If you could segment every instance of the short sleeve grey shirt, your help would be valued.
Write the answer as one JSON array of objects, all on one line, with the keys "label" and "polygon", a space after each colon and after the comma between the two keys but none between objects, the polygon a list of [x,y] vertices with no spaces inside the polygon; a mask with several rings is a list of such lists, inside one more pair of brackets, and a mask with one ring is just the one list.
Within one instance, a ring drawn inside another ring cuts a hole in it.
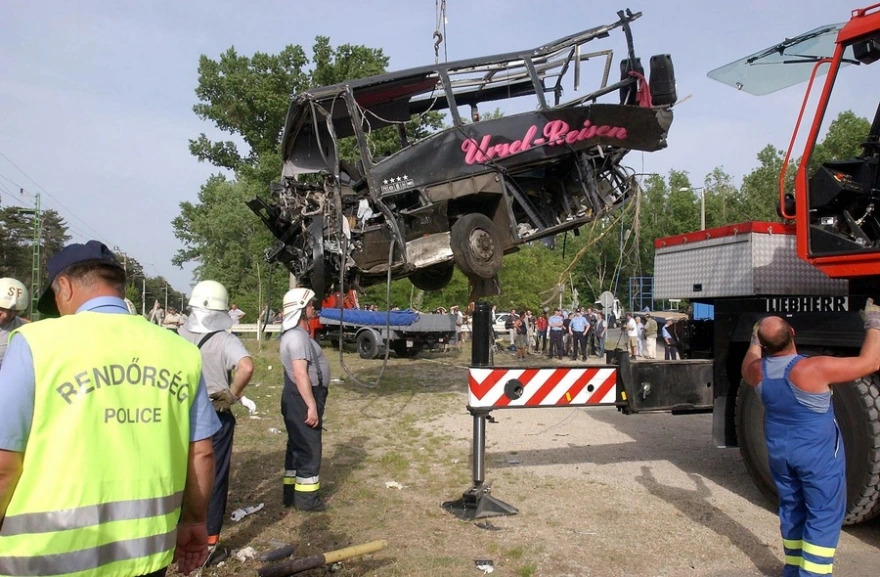
[{"label": "short sleeve grey shirt", "polygon": [[16,329],[26,323],[20,317],[16,317],[4,325],[0,325],[0,365],[2,365],[2,361],[7,349],[10,334]]},{"label": "short sleeve grey shirt", "polygon": [[[312,386],[321,385],[327,387],[330,381],[330,371],[329,362],[318,343],[299,327],[283,332],[281,339],[280,350],[281,360],[285,371],[290,380],[295,382],[292,361],[297,360],[306,360],[308,364],[308,374]],[[316,362],[320,366],[322,379],[319,384]]]},{"label": "short sleeve grey shirt", "polygon": [[[238,337],[225,331],[220,331],[209,338],[200,349],[202,360],[202,373],[207,385],[207,391],[209,395],[229,388],[228,372],[236,368],[241,359],[251,356]],[[207,335],[203,333],[193,333],[182,327],[178,329],[178,334],[190,342],[198,346],[199,342]]]}]

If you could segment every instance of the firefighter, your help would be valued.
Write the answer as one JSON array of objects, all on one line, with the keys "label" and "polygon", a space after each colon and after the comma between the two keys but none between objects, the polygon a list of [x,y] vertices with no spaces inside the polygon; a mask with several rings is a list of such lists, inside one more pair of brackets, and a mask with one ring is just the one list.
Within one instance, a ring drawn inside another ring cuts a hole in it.
[{"label": "firefighter", "polygon": [[12,278],[0,278],[0,366],[5,354],[10,333],[27,322],[19,317],[19,313],[27,309],[29,300],[28,291],[22,283]]},{"label": "firefighter", "polygon": [[102,242],[68,245],[48,260],[49,287],[41,296],[37,309],[45,315],[62,317],[26,324],[13,332],[0,376],[0,515],[0,575],[25,575],[160,576],[175,557],[183,575],[195,570],[207,557],[205,517],[215,470],[210,438],[219,426],[206,394],[198,348],[128,312],[123,301],[126,278],[124,269]]},{"label": "firefighter", "polygon": [[317,342],[309,336],[309,322],[315,315],[314,292],[305,288],[297,288],[286,292],[283,301],[283,317],[280,350],[281,361],[284,368],[284,382],[281,407],[288,435],[282,504],[306,511],[322,511],[325,507],[319,496],[320,482],[319,473],[322,456],[322,434],[323,416],[330,378],[330,366]]},{"label": "firefighter", "polygon": [[[226,510],[233,440],[236,421],[231,408],[241,397],[253,374],[254,365],[250,355],[239,338],[226,330],[233,326],[234,321],[228,314],[228,293],[225,287],[217,281],[207,280],[198,283],[193,289],[188,303],[192,312],[178,332],[182,337],[199,347],[202,359],[202,370],[208,393],[222,427],[211,437],[215,458],[215,482],[208,511],[207,526],[209,547],[216,549]],[[234,378],[230,375],[234,369]]]},{"label": "firefighter", "polygon": [[794,343],[795,330],[783,319],[776,316],[766,317],[755,325],[751,342],[741,366],[742,377],[748,385],[755,387],[762,400],[765,412],[764,429],[771,473],[778,490],[779,500],[778,512],[785,556],[783,576],[830,575],[847,502],[844,446],[831,403],[831,386],[855,386],[854,381],[877,371],[880,366],[880,308],[869,299],[865,309],[865,339],[858,357],[804,356],[798,354]]}]

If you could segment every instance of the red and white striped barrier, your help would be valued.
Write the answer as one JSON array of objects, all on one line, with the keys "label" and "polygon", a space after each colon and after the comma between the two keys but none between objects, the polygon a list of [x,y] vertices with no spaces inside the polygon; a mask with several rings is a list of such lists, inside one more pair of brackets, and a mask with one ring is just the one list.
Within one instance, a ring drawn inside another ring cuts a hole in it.
[{"label": "red and white striped barrier", "polygon": [[617,396],[616,367],[583,367],[579,368],[469,368],[469,407],[485,409],[512,407],[536,407],[594,405],[613,405]]}]

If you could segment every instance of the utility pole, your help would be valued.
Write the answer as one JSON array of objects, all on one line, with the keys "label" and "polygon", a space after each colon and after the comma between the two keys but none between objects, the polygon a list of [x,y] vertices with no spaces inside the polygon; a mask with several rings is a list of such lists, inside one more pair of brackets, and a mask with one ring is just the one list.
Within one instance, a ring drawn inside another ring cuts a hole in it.
[{"label": "utility pole", "polygon": [[168,306],[168,285],[166,282],[164,288],[165,293],[165,297],[164,301],[165,305],[165,309],[167,312]]},{"label": "utility pole", "polygon": [[[41,238],[41,214],[40,199],[41,195],[38,191],[35,195],[35,209],[19,209],[20,213],[33,215],[32,268],[31,291],[32,299],[29,314],[31,320],[39,320],[39,313],[37,310],[37,306],[41,292],[40,288],[41,272],[41,260],[40,256]],[[20,191],[23,196],[24,193],[23,187]]]},{"label": "utility pole", "polygon": [[145,305],[146,303],[146,278],[145,275],[142,279],[142,316],[146,317]]}]

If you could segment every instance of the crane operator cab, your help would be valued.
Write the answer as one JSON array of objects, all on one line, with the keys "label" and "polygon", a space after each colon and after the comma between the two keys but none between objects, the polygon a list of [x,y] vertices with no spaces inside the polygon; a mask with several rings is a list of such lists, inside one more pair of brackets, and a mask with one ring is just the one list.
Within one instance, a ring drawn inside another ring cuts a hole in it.
[{"label": "crane operator cab", "polygon": [[[880,5],[853,11],[849,22],[822,26],[709,72],[709,77],[754,95],[768,94],[804,81],[809,81],[804,102],[780,176],[778,212],[783,219],[797,223],[798,256],[835,278],[877,276],[880,272],[880,124],[880,105],[874,110],[853,110],[856,116],[873,116],[873,122],[861,145],[842,158],[834,158],[830,148],[817,143],[840,113],[864,105],[874,106],[859,94],[877,94],[877,75],[867,75],[860,69],[880,59]],[[815,108],[800,158],[791,155],[801,120],[811,118],[807,112],[814,84],[822,88],[813,99]],[[798,165],[793,181],[787,169],[790,159]]]}]

